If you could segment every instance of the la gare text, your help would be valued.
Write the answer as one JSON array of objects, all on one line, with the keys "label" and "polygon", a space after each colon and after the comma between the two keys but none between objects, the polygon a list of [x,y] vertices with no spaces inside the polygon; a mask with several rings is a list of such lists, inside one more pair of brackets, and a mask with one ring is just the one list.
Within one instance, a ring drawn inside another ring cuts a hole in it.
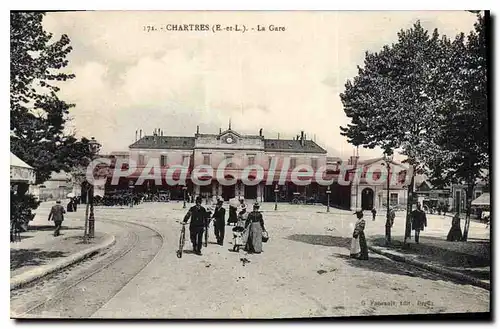
[{"label": "la gare text", "polygon": [[169,31],[175,32],[176,31],[182,32],[186,31],[201,32],[208,31],[217,32],[221,32],[225,31],[230,32],[241,32],[243,33],[248,31],[263,32],[285,32],[287,27],[273,24],[249,26],[242,24],[235,24],[231,25],[217,24],[171,24],[159,25],[153,24],[155,25],[144,25],[142,29],[146,32]]}]

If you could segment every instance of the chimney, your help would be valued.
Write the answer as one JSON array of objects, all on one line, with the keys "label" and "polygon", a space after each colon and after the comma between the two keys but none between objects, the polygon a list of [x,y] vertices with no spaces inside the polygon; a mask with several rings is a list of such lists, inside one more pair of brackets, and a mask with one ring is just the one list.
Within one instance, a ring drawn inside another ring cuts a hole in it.
[{"label": "chimney", "polygon": [[138,130],[136,130],[135,133],[135,141],[137,141],[138,134]]},{"label": "chimney", "polygon": [[196,134],[199,134],[199,125],[197,125],[197,129]]},{"label": "chimney", "polygon": [[143,138],[142,137],[142,129],[140,129],[140,132],[139,139]]},{"label": "chimney", "polygon": [[304,139],[303,137],[304,141],[307,140],[306,135],[305,133],[304,135]]},{"label": "chimney", "polygon": [[280,133],[278,133],[278,141],[280,138]]},{"label": "chimney", "polygon": [[161,130],[161,135],[163,138],[163,130]]},{"label": "chimney", "polygon": [[259,131],[259,136],[263,137],[262,136],[262,132],[263,130],[261,127]]},{"label": "chimney", "polygon": [[155,127],[153,134],[155,136],[157,136],[157,130]]},{"label": "chimney", "polygon": [[222,132],[222,129],[220,127],[219,129],[219,134],[223,133]]}]

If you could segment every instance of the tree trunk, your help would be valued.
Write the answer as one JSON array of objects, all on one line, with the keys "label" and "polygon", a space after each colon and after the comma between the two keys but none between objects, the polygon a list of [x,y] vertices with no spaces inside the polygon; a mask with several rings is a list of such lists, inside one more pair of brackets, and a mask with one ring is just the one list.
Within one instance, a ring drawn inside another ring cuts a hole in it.
[{"label": "tree trunk", "polygon": [[473,183],[469,183],[466,192],[466,217],[464,225],[464,230],[462,238],[462,241],[467,241],[469,228],[470,224],[471,204],[472,200],[472,196],[475,184]]},{"label": "tree trunk", "polygon": [[407,245],[407,241],[411,236],[411,217],[413,198],[413,191],[414,181],[415,175],[413,165],[412,167],[411,164],[409,169],[411,173],[410,183],[408,187],[407,202],[407,209],[405,227],[404,245],[406,246]]}]

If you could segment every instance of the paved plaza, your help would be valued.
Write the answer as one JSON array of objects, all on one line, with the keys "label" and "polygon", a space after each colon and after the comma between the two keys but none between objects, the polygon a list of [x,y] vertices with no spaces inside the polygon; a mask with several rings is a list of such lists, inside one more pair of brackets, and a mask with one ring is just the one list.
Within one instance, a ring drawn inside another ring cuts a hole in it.
[{"label": "paved plaza", "polygon": [[[96,207],[97,231],[104,231],[110,228],[108,220],[140,223],[156,230],[163,236],[163,244],[154,258],[125,284],[108,298],[101,298],[92,317],[119,318],[249,318],[376,315],[469,312],[487,312],[489,308],[489,291],[371,253],[368,261],[349,259],[350,240],[355,219],[351,212],[331,208],[330,214],[323,206],[298,206],[280,203],[276,212],[273,203],[263,203],[262,210],[270,239],[264,246],[264,252],[260,255],[231,252],[231,227],[226,226],[226,237],[224,246],[217,245],[211,228],[208,247],[202,249],[203,255],[198,256],[188,252],[180,259],[176,257],[181,221],[185,213],[182,203],[143,203],[133,208],[123,207]],[[422,236],[445,239],[450,221],[449,217],[429,215],[428,228]],[[366,237],[383,234],[385,219],[381,213],[374,221],[367,217]],[[489,238],[489,230],[482,224],[471,222],[471,238]],[[404,220],[402,212],[396,219],[393,234],[402,233]],[[72,219],[81,227],[84,212],[82,206]],[[121,274],[111,272],[100,284],[115,280]],[[185,248],[191,248],[188,240]]]}]

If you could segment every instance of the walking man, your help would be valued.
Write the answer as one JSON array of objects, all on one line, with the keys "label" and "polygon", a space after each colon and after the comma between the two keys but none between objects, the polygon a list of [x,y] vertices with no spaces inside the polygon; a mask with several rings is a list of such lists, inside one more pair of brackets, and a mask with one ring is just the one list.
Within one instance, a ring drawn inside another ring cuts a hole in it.
[{"label": "walking man", "polygon": [[421,209],[421,206],[419,202],[417,205],[417,209],[413,211],[412,211],[411,215],[412,221],[412,229],[415,230],[415,241],[417,245],[419,243],[419,239],[420,231],[422,231],[425,229],[423,228],[427,226],[427,221],[425,212]]},{"label": "walking man", "polygon": [[56,200],[56,205],[52,206],[51,210],[49,214],[48,221],[54,220],[55,227],[54,236],[58,236],[60,235],[60,231],[64,217],[64,213],[66,213],[65,209],[64,208],[61,204],[61,200]]},{"label": "walking man", "polygon": [[376,210],[374,206],[371,211],[372,213],[372,221],[375,221],[377,211]]},{"label": "walking man", "polygon": [[225,209],[221,206],[223,205],[223,201],[218,199],[214,213],[212,217],[212,218],[216,219],[214,221],[214,233],[217,240],[217,243],[222,246],[223,244],[225,232]]},{"label": "walking man", "polygon": [[202,197],[198,196],[195,201],[195,205],[190,208],[188,212],[185,216],[183,221],[185,225],[191,217],[190,227],[189,225],[190,234],[190,238],[193,245],[193,251],[198,255],[202,255],[201,252],[203,236],[204,230],[207,224],[209,214],[203,206],[201,206],[202,202]]}]

